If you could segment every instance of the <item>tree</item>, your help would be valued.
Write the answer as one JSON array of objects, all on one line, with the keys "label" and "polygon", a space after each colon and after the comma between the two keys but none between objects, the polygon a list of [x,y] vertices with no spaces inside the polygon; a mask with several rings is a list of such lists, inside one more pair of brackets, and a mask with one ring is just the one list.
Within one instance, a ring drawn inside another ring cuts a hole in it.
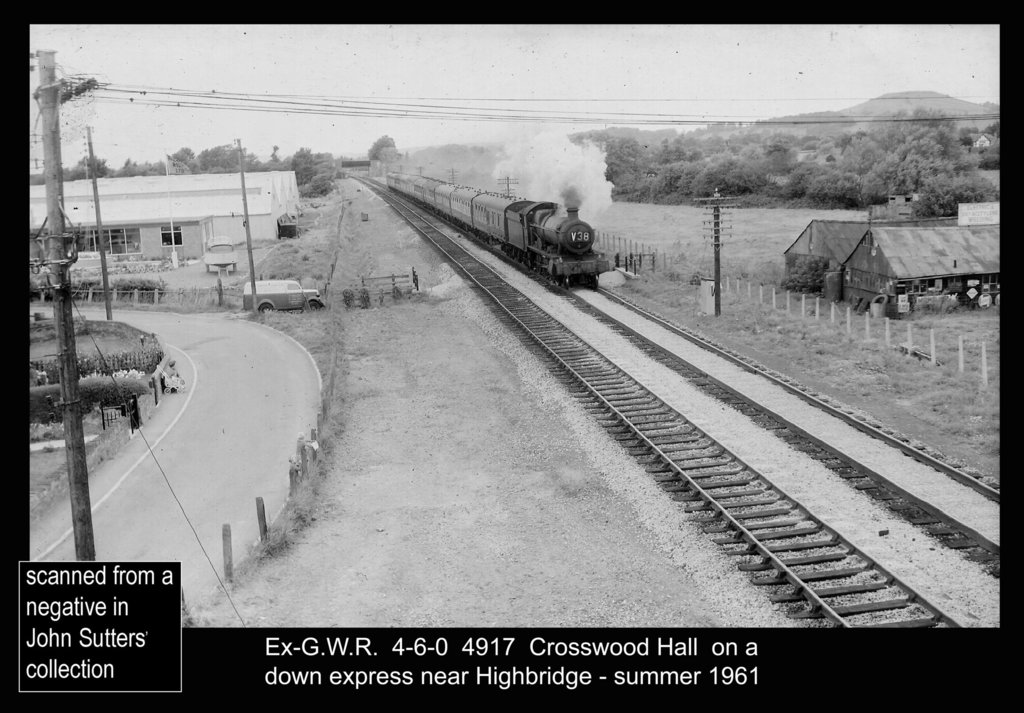
[{"label": "tree", "polygon": [[914,206],[915,217],[945,217],[958,215],[959,203],[985,202],[995,199],[991,183],[978,176],[961,176],[939,175],[925,179],[919,193],[919,199]]},{"label": "tree", "polygon": [[108,176],[111,172],[105,159],[95,157],[90,165],[89,157],[83,157],[75,166],[69,169],[65,168],[63,172],[63,180],[68,181],[90,179],[94,176],[100,178]]},{"label": "tree", "polygon": [[[201,151],[197,158],[201,172],[218,173],[237,172],[239,168],[238,153],[237,147],[230,144],[225,144]],[[213,169],[220,169],[218,172]]]},{"label": "tree", "polygon": [[387,163],[394,161],[399,156],[394,139],[389,136],[385,135],[375,141],[368,153],[369,160],[378,160]]},{"label": "tree", "polygon": [[316,173],[315,163],[313,154],[310,148],[304,147],[296,151],[291,158],[291,170],[295,172],[297,185],[303,185],[310,182]]}]

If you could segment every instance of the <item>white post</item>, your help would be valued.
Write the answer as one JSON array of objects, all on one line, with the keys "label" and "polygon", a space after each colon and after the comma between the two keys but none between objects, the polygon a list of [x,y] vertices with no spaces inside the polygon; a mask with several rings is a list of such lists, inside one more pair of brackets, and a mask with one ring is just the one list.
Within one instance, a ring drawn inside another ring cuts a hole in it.
[{"label": "white post", "polygon": [[759,303],[763,303],[764,302],[763,295],[763,285],[759,285]]},{"label": "white post", "polygon": [[787,316],[790,312],[790,293],[787,289],[786,296],[786,308]]},{"label": "white post", "polygon": [[846,311],[846,329],[848,336],[852,336],[852,324],[851,309],[848,304]]},{"label": "white post", "polygon": [[806,293],[801,293],[801,319],[805,318],[806,312]]},{"label": "white post", "polygon": [[984,387],[987,387],[989,383],[987,369],[987,362],[986,347],[984,342],[981,343],[981,359],[982,381]]},{"label": "white post", "polygon": [[834,302],[830,302],[830,320],[832,324],[835,324],[835,304]]},{"label": "white post", "polygon": [[865,312],[865,341],[870,341],[870,312]]},{"label": "white post", "polygon": [[819,320],[819,305],[820,299],[817,295],[815,298],[815,320]]},{"label": "white post", "polygon": [[890,319],[887,317],[884,318],[885,334],[885,345],[887,349],[891,346],[890,335]]},{"label": "white post", "polygon": [[773,310],[777,309],[776,298],[776,290],[773,286],[772,291],[772,304]]},{"label": "white post", "polygon": [[751,297],[751,283],[748,279],[747,283],[747,287],[748,297],[749,300]]},{"label": "white post", "polygon": [[907,327],[907,340],[906,344],[908,351],[908,355],[913,345],[912,338],[912,327],[910,322],[908,320]]},{"label": "white post", "polygon": [[958,335],[958,369],[961,374],[964,372],[964,354],[963,339],[963,335]]},{"label": "white post", "polygon": [[929,330],[930,342],[930,360],[933,367],[936,363],[935,344],[935,339],[934,330],[933,328]]}]

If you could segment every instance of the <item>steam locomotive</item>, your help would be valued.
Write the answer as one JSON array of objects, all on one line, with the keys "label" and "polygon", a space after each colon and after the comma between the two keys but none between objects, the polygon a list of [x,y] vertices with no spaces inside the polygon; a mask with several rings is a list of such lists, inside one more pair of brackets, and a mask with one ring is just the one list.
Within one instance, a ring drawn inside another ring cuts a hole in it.
[{"label": "steam locomotive", "polygon": [[564,213],[556,203],[516,199],[423,176],[394,173],[388,173],[387,184],[391,190],[413,200],[468,231],[489,245],[497,246],[508,256],[534,270],[548,275],[554,283],[567,287],[577,285],[597,287],[599,273],[611,271],[609,259],[593,249],[595,234],[591,226],[578,217],[578,206],[567,206]]}]

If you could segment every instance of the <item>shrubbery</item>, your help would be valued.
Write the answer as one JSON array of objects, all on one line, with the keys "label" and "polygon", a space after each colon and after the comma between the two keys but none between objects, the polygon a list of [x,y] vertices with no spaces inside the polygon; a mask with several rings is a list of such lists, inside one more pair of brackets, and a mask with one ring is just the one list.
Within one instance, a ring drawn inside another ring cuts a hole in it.
[{"label": "shrubbery", "polygon": [[[99,355],[80,355],[78,359],[78,372],[83,375],[95,373],[109,375],[116,371],[129,370],[133,369],[145,373],[152,373],[163,358],[163,352],[159,345],[152,344],[143,348],[106,354],[102,360]],[[55,384],[59,382],[59,365],[55,359],[30,361],[30,366],[45,373],[48,383]]]},{"label": "shrubbery", "polygon": [[824,276],[828,266],[828,259],[814,256],[797,256],[788,270],[788,277],[781,282],[782,289],[805,293],[815,293],[822,292],[824,288]]},{"label": "shrubbery", "polygon": [[[110,290],[127,291],[138,290],[142,292],[167,291],[167,284],[163,279],[131,276],[110,281]],[[81,279],[73,282],[73,290],[80,291],[86,291],[91,288],[102,292],[103,287],[101,278],[90,278]]]},{"label": "shrubbery", "polygon": [[[113,406],[122,404],[133,395],[142,396],[150,392],[150,388],[147,382],[134,379],[117,379],[106,376],[85,378],[79,381],[79,393],[82,414],[92,411],[97,406]],[[58,421],[62,420],[61,408],[50,405],[50,399],[56,405],[60,400],[60,384],[47,385],[29,389],[29,423],[48,423],[54,420]]]}]

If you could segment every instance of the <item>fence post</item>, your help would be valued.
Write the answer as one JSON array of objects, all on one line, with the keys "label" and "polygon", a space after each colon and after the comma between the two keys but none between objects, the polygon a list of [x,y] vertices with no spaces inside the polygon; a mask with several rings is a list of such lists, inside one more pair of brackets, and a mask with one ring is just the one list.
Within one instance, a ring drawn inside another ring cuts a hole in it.
[{"label": "fence post", "polygon": [[748,279],[747,283],[747,287],[748,299],[752,298],[751,297],[751,283]]},{"label": "fence post", "polygon": [[256,497],[256,503],[257,515],[259,531],[260,541],[264,543],[267,539],[267,526],[264,502],[262,497]]},{"label": "fence post", "polygon": [[763,284],[759,286],[759,304],[763,304],[764,301],[763,296]]},{"label": "fence post", "polygon": [[777,309],[776,300],[776,290],[773,286],[772,291],[772,304],[773,310]]},{"label": "fence post", "polygon": [[725,292],[729,292],[729,278],[727,275],[725,278]]},{"label": "fence post", "polygon": [[298,463],[300,468],[299,472],[302,479],[305,480],[308,475],[308,464],[305,446],[305,441],[303,435],[300,433],[297,440],[297,454]]},{"label": "fence post", "polygon": [[935,339],[934,330],[933,328],[929,330],[930,352],[930,360],[933,367],[936,363],[935,346]]},{"label": "fence post", "polygon": [[986,347],[984,341],[981,344],[981,362],[982,380],[983,386],[987,388],[989,384],[987,366],[987,360]]},{"label": "fence post", "polygon": [[830,302],[830,320],[833,325],[835,324],[835,304],[834,302]]},{"label": "fence post", "polygon": [[801,320],[806,316],[806,293],[801,293]]},{"label": "fence post", "polygon": [[93,300],[93,296],[94,288],[90,287],[88,291],[87,301],[91,303]]},{"label": "fence post", "polygon": [[137,307],[139,298],[139,290],[135,289],[132,294],[132,298],[133,306]]},{"label": "fence post", "polygon": [[221,278],[218,275],[217,282],[218,306],[223,306],[223,287]]},{"label": "fence post", "polygon": [[223,561],[224,563],[224,574],[226,582],[231,582],[233,577],[233,565],[232,554],[231,533],[230,524],[225,523],[222,527]]},{"label": "fence post", "polygon": [[149,381],[150,385],[153,390],[154,394],[154,403],[157,404],[159,403],[159,390],[158,381],[155,377],[151,377]]},{"label": "fence post", "polygon": [[159,304],[160,296],[160,290],[155,288],[154,293],[154,305],[158,305]]},{"label": "fence post", "polygon": [[912,356],[912,349],[913,345],[912,338],[912,326],[908,320],[907,327],[907,341],[906,343],[908,356]]},{"label": "fence post", "polygon": [[817,295],[815,298],[815,320],[819,320],[819,307],[820,299]]},{"label": "fence post", "polygon": [[870,341],[870,311],[865,312],[865,341]]},{"label": "fence post", "polygon": [[963,335],[958,335],[958,369],[961,374],[964,372],[964,356],[963,339]]},{"label": "fence post", "polygon": [[852,337],[852,324],[851,309],[848,304],[846,311],[846,329],[848,337]]},{"label": "fence post", "polygon": [[786,295],[786,312],[788,316],[790,313],[790,294],[789,290],[787,290]]},{"label": "fence post", "polygon": [[885,345],[887,349],[891,346],[890,335],[890,319],[887,317],[884,318],[885,336]]}]

